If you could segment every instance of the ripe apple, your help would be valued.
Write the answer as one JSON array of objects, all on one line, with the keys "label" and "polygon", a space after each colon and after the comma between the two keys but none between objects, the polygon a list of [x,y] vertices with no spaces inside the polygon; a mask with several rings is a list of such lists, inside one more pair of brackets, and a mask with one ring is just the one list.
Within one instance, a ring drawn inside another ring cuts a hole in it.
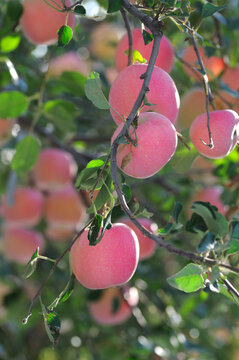
[{"label": "ripe apple", "polygon": [[235,147],[239,138],[239,116],[235,111],[231,110],[219,110],[210,112],[210,126],[213,142],[215,147],[211,149],[209,147],[202,143],[201,138],[205,143],[209,142],[208,130],[207,125],[207,114],[205,113],[197,117],[193,122],[190,128],[190,137],[193,144],[199,153],[209,158],[214,158],[214,159],[226,157]]},{"label": "ripe apple", "polygon": [[[209,81],[211,78],[216,77],[224,70],[225,66],[223,59],[215,56],[208,57],[206,56],[203,48],[198,48],[199,52],[202,59],[205,67],[208,72]],[[193,46],[189,46],[184,50],[183,57],[182,57],[185,62],[196,68],[200,68],[199,66],[197,57],[195,52]],[[194,71],[184,64],[183,63],[183,68],[186,74],[193,78],[197,81],[199,80]],[[202,75],[198,72],[197,72],[200,77],[202,77]]]},{"label": "ripe apple", "polygon": [[[95,301],[90,301],[88,305],[89,311],[91,316],[96,323],[103,325],[116,325],[121,324],[128,320],[132,313],[131,306],[136,306],[139,298],[137,289],[133,287],[127,289],[127,293],[125,294],[126,300],[121,292],[117,287],[114,287],[103,290],[100,298]],[[114,310],[114,303],[118,303],[115,312]]]},{"label": "ripe apple", "polygon": [[66,53],[59,56],[50,60],[48,71],[48,75],[54,77],[60,76],[63,72],[68,71],[73,71],[78,72],[86,76],[87,77],[90,73],[90,67],[89,65],[80,55],[73,51],[70,51]]},{"label": "ripe apple", "polygon": [[[143,105],[141,112],[152,111],[159,113],[165,116],[175,125],[179,109],[180,101],[178,92],[174,82],[168,73],[156,66],[154,68],[149,86],[150,90],[147,94],[148,102],[153,105]],[[109,95],[109,103],[121,116],[125,120],[126,120],[131,111],[140,91],[143,81],[140,77],[142,75],[147,71],[147,64],[134,64],[123,69],[118,75],[111,87]],[[111,109],[111,114],[117,125],[123,122],[118,115]]]},{"label": "ripe apple", "polygon": [[17,226],[29,227],[37,225],[41,218],[43,210],[43,197],[41,193],[37,190],[33,188],[27,187],[16,188],[14,195],[14,204],[8,204],[8,200],[5,194],[3,198],[2,209],[2,214],[4,218],[8,223],[12,225]]},{"label": "ripe apple", "polygon": [[218,208],[218,212],[219,212],[223,215],[225,215],[227,211],[228,207],[225,205],[223,203],[220,198],[221,195],[223,191],[223,189],[221,186],[215,185],[216,186],[211,186],[203,189],[197,192],[194,196],[191,201],[191,204],[196,201],[210,202],[210,203]]},{"label": "ripe apple", "polygon": [[136,234],[129,227],[124,224],[117,224],[117,223],[112,226],[110,230],[106,230],[101,241],[96,246],[90,246],[88,238],[88,230],[85,230],[79,237],[71,248],[70,255],[72,270],[79,282],[84,286],[90,289],[102,289],[126,283],[133,275],[137,267],[139,256],[139,244]]},{"label": "ripe apple", "polygon": [[4,256],[10,260],[11,260],[24,265],[28,263],[36,249],[39,247],[41,253],[43,250],[44,242],[43,238],[41,234],[35,231],[26,229],[19,227],[11,227],[7,226],[4,231],[2,240],[3,252]]},{"label": "ripe apple", "polygon": [[[143,235],[141,232],[133,222],[128,218],[122,218],[124,219],[120,219],[120,221],[130,227],[136,234],[138,238],[140,250],[139,256],[139,260],[143,260],[148,258],[152,256],[157,248],[157,244],[151,239]],[[145,227],[149,232],[156,234],[158,229],[158,225],[149,219],[145,218],[137,218],[141,225]]]},{"label": "ripe apple", "polygon": [[75,188],[71,187],[67,187],[62,189],[54,191],[48,194],[45,200],[45,204],[44,211],[45,216],[50,225],[56,227],[60,226],[61,227],[70,230],[75,229],[78,224],[85,215],[85,208]]},{"label": "ripe apple", "polygon": [[52,148],[46,148],[41,151],[37,161],[33,170],[33,176],[35,180],[36,186],[41,190],[49,191],[63,188],[72,184],[72,179],[76,172],[76,165],[74,160],[72,156],[68,153],[60,149]]},{"label": "ripe apple", "polygon": [[[130,127],[129,132],[132,139],[135,140],[137,135],[137,147],[132,144],[120,144],[118,148],[117,157],[117,163],[120,169],[129,176],[137,178],[146,178],[154,175],[172,158],[177,146],[177,134],[174,126],[166,117],[157,113],[149,112],[140,114],[138,124],[139,124],[136,130],[136,137],[134,127]],[[114,133],[112,139],[112,143],[119,134],[125,124],[120,124]]]},{"label": "ripe apple", "polygon": [[[54,9],[50,6],[45,3],[44,0],[24,0],[23,5],[24,10],[22,16],[20,20],[20,24],[23,32],[30,42],[34,44],[40,44],[51,45],[57,42],[58,37],[57,32],[65,23],[66,17],[66,12],[60,12]],[[75,23],[75,14],[69,13],[67,25],[74,29]],[[59,9],[63,8],[61,0],[54,0],[54,2],[60,6]],[[69,6],[73,4],[73,0],[66,0],[66,5]],[[57,7],[58,6],[51,2],[53,6]]]},{"label": "ripe apple", "polygon": [[[169,73],[173,67],[174,55],[174,50],[172,45],[169,39],[164,35],[161,40],[158,55],[155,64],[157,66]],[[138,51],[148,62],[152,51],[153,45],[153,41],[146,45],[145,45],[141,29],[137,28],[132,30],[133,49]],[[115,57],[115,64],[118,71],[120,71],[125,68],[128,64],[128,56],[124,53],[129,49],[128,42],[128,34],[125,34],[119,42],[117,46]],[[150,32],[149,30],[146,31]]]},{"label": "ripe apple", "polygon": [[[178,126],[183,129],[188,128],[196,117],[206,112],[206,99],[204,89],[197,87],[192,89],[185,93],[181,99],[180,108],[178,118]],[[222,101],[216,96],[214,96],[214,101],[216,109],[219,110],[226,109],[226,107]],[[209,106],[210,111],[214,111],[211,105]]]}]

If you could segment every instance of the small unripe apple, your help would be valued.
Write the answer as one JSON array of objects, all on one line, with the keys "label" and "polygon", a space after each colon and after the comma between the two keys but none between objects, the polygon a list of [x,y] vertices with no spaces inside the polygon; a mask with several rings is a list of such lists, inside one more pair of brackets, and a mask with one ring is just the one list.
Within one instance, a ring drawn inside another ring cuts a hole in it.
[{"label": "small unripe apple", "polygon": [[86,230],[81,234],[72,247],[70,253],[70,259],[73,273],[74,273],[78,281],[84,286],[90,289],[102,289],[126,283],[133,275],[137,267],[139,256],[139,244],[136,234],[129,227],[124,224],[116,223],[110,229],[105,231],[102,239],[96,246],[90,246],[88,238],[88,230]]},{"label": "small unripe apple", "polygon": [[214,145],[215,146],[211,149],[207,146],[200,140],[203,140],[207,145],[209,142],[209,138],[207,124],[207,114],[205,113],[197,117],[193,122],[190,128],[190,137],[193,144],[198,151],[203,155],[209,158],[214,158],[214,159],[226,157],[235,147],[239,138],[239,118],[238,114],[234,111],[230,110],[219,110],[210,112],[210,126],[212,138]]}]

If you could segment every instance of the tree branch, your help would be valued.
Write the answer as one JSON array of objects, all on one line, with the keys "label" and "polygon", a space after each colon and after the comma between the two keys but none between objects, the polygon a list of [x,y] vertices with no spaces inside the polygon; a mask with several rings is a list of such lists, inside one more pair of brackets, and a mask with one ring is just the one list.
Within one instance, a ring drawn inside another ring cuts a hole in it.
[{"label": "tree branch", "polygon": [[129,67],[132,63],[133,51],[133,43],[132,34],[128,17],[124,9],[122,7],[121,10],[120,9],[124,21],[128,36],[129,51],[128,56],[128,65]]}]

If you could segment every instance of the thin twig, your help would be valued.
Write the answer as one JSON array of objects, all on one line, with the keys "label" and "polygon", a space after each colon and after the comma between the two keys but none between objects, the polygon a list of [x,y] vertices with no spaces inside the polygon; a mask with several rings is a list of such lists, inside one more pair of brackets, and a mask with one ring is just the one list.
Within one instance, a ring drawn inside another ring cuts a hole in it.
[{"label": "thin twig", "polygon": [[211,131],[210,126],[210,122],[209,103],[213,104],[212,105],[214,109],[215,107],[213,99],[213,98],[209,84],[209,82],[205,67],[198,48],[194,35],[191,35],[191,39],[193,44],[194,50],[196,54],[202,73],[205,93],[206,99],[206,104],[207,122],[208,134],[209,138],[209,142],[208,144],[206,143],[201,139],[202,142],[211,149],[215,148],[214,147]]},{"label": "thin twig", "polygon": [[121,12],[125,25],[127,31],[128,37],[129,52],[128,55],[128,65],[129,67],[132,63],[133,57],[133,41],[132,34],[128,17],[124,9],[125,8],[121,8],[120,12]]},{"label": "thin twig", "polygon": [[235,288],[228,280],[223,278],[222,276],[221,279],[226,286],[228,290],[229,294],[231,292],[235,295],[236,295],[237,298],[239,298],[239,293]]},{"label": "thin twig", "polygon": [[81,231],[76,234],[69,245],[64,251],[56,260],[54,264],[49,272],[47,276],[36,293],[32,299],[27,316],[23,319],[22,323],[25,324],[26,324],[28,320],[32,313],[32,311],[36,301],[41,294],[45,286],[49,279],[52,275],[60,262],[64,257],[70,250],[73,245],[78,238],[83,232],[90,224],[92,221],[91,219],[81,230]]}]

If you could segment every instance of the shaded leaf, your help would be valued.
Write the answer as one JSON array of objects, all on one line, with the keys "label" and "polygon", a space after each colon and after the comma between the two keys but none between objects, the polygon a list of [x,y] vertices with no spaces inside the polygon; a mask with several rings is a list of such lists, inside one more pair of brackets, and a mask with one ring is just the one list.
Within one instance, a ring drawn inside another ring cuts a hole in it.
[{"label": "shaded leaf", "polygon": [[173,213],[173,217],[175,222],[178,223],[178,218],[181,212],[183,207],[181,203],[176,201],[174,206]]},{"label": "shaded leaf", "polygon": [[108,0],[108,6],[107,13],[112,13],[117,11],[121,9],[122,5],[122,0]]},{"label": "shaded leaf", "polygon": [[28,109],[29,103],[28,99],[25,95],[20,92],[16,91],[10,91],[8,92],[2,92],[0,95],[0,118],[6,119],[10,118],[14,118],[19,116],[23,114]]},{"label": "shaded leaf", "polygon": [[154,39],[153,34],[152,34],[145,30],[143,30],[142,34],[145,46],[146,45],[148,44]]},{"label": "shaded leaf", "polygon": [[207,233],[206,233],[198,247],[199,252],[209,251],[214,249],[216,246],[218,242],[217,243],[216,237],[213,233],[209,232]]},{"label": "shaded leaf", "polygon": [[76,5],[78,6],[75,6],[74,11],[75,14],[80,15],[84,15],[86,14],[86,10],[85,10],[84,6],[80,5]]},{"label": "shaded leaf", "polygon": [[91,72],[91,73],[86,81],[84,86],[85,90],[85,94],[86,96],[97,108],[105,110],[110,109],[110,106],[106,98],[101,89],[100,84],[100,77],[98,73],[96,72]]},{"label": "shaded leaf", "polygon": [[98,242],[99,233],[102,226],[103,219],[101,215],[97,214],[96,214],[94,219],[90,226],[88,233],[88,238],[90,247],[91,246],[95,246]]},{"label": "shaded leaf", "polygon": [[230,244],[230,249],[229,247],[228,253],[229,255],[234,253],[238,251],[239,251],[239,222],[236,222],[236,221],[232,223],[232,228],[233,226],[232,232]]},{"label": "shaded leaf", "polygon": [[25,172],[29,171],[35,164],[37,160],[39,154],[40,148],[39,143],[36,138],[31,135],[28,135],[22,139],[17,145],[16,147],[16,151],[13,157],[11,164],[12,169],[18,174],[20,175]]},{"label": "shaded leaf", "polygon": [[226,8],[228,6],[217,6],[211,3],[207,3],[203,5],[202,12],[202,17],[205,18],[213,15],[213,14]]}]

